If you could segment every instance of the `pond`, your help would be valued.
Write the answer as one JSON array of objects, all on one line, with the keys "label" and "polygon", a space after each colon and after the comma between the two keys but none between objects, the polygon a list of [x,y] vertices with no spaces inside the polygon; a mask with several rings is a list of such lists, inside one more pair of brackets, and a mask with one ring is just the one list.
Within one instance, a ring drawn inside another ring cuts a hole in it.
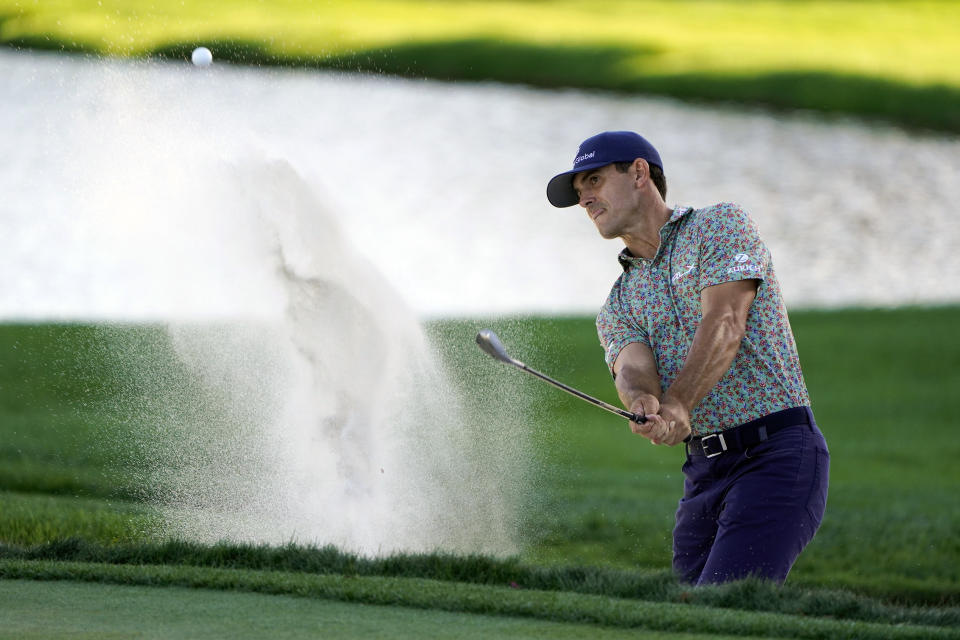
[{"label": "pond", "polygon": [[603,129],[634,129],[643,133],[661,150],[669,185],[668,203],[701,205],[722,201],[740,202],[755,218],[769,246],[790,307],[954,302],[960,299],[960,223],[954,210],[960,198],[960,140],[952,136],[908,133],[891,127],[730,108],[709,108],[660,99],[498,85],[436,82],[308,71],[99,60],[7,51],[1,53],[0,136],[0,268],[6,280],[0,291],[0,318],[200,318],[272,313],[284,303],[271,282],[271,262],[256,220],[279,207],[295,207],[305,219],[315,219],[381,273],[414,313],[423,317],[525,313],[592,313],[601,304],[618,270],[619,241],[603,241],[580,208],[556,210],[544,198],[546,179],[569,166],[580,140]]}]

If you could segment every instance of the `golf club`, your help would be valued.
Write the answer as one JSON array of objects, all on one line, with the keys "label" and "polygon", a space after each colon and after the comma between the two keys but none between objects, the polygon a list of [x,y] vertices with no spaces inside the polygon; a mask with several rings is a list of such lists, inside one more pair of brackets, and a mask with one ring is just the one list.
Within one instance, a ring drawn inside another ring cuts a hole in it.
[{"label": "golf club", "polygon": [[516,367],[523,371],[539,378],[554,386],[610,412],[630,420],[638,424],[646,423],[645,416],[632,413],[614,406],[581,392],[529,367],[525,364],[509,356],[504,346],[498,337],[492,330],[484,329],[477,334],[476,341],[480,348],[490,356],[502,362]]}]

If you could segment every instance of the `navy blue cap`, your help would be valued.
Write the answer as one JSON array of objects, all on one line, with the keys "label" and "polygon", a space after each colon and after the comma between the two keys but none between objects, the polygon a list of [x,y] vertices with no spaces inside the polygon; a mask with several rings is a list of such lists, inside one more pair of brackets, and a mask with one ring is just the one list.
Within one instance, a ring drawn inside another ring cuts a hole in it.
[{"label": "navy blue cap", "polygon": [[640,157],[663,170],[663,164],[657,151],[645,138],[633,132],[625,131],[611,131],[601,133],[587,139],[580,145],[571,170],[564,172],[553,177],[547,185],[547,198],[552,205],[559,208],[572,206],[580,202],[573,185],[573,178],[577,173],[605,166],[617,162],[631,162]]}]

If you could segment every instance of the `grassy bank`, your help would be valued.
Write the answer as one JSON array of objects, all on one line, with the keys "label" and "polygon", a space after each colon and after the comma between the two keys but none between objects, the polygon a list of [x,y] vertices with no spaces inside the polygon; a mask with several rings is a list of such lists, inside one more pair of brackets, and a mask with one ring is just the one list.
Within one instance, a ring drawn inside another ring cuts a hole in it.
[{"label": "grassy bank", "polygon": [[[167,586],[287,595],[364,604],[402,606],[422,609],[548,620],[552,621],[664,632],[696,631],[711,639],[721,635],[744,637],[803,638],[814,640],[832,640],[843,637],[878,640],[908,638],[924,639],[960,637],[960,629],[950,625],[886,624],[741,610],[735,608],[629,600],[576,593],[518,589],[508,586],[493,587],[413,578],[365,577],[262,571],[211,569],[186,566],[124,565],[89,564],[70,562],[0,561],[0,577],[7,579],[62,580],[136,586]],[[748,590],[739,596],[757,596]]]},{"label": "grassy bank", "polygon": [[256,0],[233,0],[187,5],[166,0],[143,7],[119,0],[65,0],[28,5],[17,0],[0,0],[0,41],[12,46],[134,57],[157,56],[184,59],[200,43],[212,48],[216,59],[251,64],[304,66],[455,80],[494,80],[548,87],[575,87],[673,96],[685,99],[753,104],[878,118],[910,126],[960,132],[960,69],[952,62],[960,57],[960,5],[944,1],[792,1],[678,0],[670,2],[614,1],[599,8],[573,1],[426,2],[409,0],[333,0],[319,5],[301,0],[267,3]]},{"label": "grassy bank", "polygon": [[427,327],[458,378],[468,413],[486,416],[505,388],[518,387],[532,408],[529,426],[534,474],[523,511],[520,555],[510,560],[437,554],[369,560],[328,548],[187,544],[158,537],[160,514],[154,508],[140,448],[121,411],[135,397],[147,415],[158,407],[149,383],[177,366],[157,327],[0,325],[0,575],[8,579],[80,580],[111,584],[188,586],[512,616],[669,632],[685,630],[688,620],[714,619],[713,634],[782,637],[927,637],[936,626],[946,638],[958,635],[960,595],[960,510],[955,499],[960,483],[951,399],[960,382],[960,341],[955,336],[960,307],[926,309],[811,311],[791,314],[816,415],[832,449],[831,492],[823,527],[799,561],[783,590],[754,582],[693,591],[678,584],[669,573],[669,539],[680,482],[681,450],[650,446],[629,433],[621,421],[489,359],[472,344],[477,328],[492,325],[517,358],[608,401],[616,401],[590,318],[539,318],[436,322]]},{"label": "grassy bank", "polygon": [[[43,578],[47,571],[53,580],[71,576],[57,568],[56,562],[78,562],[91,568],[91,581],[104,581],[111,570],[102,565],[147,566],[178,566],[287,574],[414,579],[553,592],[564,592],[657,602],[891,624],[960,627],[960,607],[924,608],[887,603],[880,599],[845,591],[789,585],[782,587],[751,581],[694,590],[675,581],[667,570],[626,570],[592,567],[541,567],[510,559],[444,554],[398,554],[382,558],[364,558],[328,547],[246,545],[229,543],[210,545],[172,541],[158,544],[142,543],[99,545],[74,538],[29,548],[0,547],[0,561],[10,576]],[[13,567],[34,567],[21,575]]]},{"label": "grassy bank", "polygon": [[[282,595],[174,587],[156,588],[114,584],[13,580],[0,581],[0,638],[18,640],[76,637],[80,628],[88,638],[128,638],[168,640],[188,639],[259,640],[263,638],[322,638],[326,640],[352,640],[359,638],[421,639],[453,636],[471,640],[505,636],[515,640],[541,638],[571,640],[589,637],[604,640],[636,638],[636,630],[542,620],[346,602]],[[645,640],[705,640],[703,635],[645,631]],[[716,640],[733,640],[738,636],[715,636]],[[39,616],[37,602],[45,603]],[[135,618],[128,611],[138,611]]]}]

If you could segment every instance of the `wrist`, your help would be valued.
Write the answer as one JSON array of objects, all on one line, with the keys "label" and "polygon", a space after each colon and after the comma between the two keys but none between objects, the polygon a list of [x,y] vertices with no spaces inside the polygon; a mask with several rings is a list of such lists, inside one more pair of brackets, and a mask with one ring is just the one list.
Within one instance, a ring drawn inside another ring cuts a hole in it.
[{"label": "wrist", "polygon": [[668,389],[661,400],[661,404],[667,404],[678,405],[685,410],[688,414],[692,412],[696,403],[693,398],[685,396],[682,392],[678,392]]},{"label": "wrist", "polygon": [[646,392],[639,392],[631,395],[630,403],[625,405],[632,412],[641,415],[645,415],[659,412],[660,402],[659,395]]},{"label": "wrist", "polygon": [[653,399],[659,401],[661,397],[661,393],[655,393],[644,391],[639,391],[633,395],[635,400],[643,398],[644,399]]}]

